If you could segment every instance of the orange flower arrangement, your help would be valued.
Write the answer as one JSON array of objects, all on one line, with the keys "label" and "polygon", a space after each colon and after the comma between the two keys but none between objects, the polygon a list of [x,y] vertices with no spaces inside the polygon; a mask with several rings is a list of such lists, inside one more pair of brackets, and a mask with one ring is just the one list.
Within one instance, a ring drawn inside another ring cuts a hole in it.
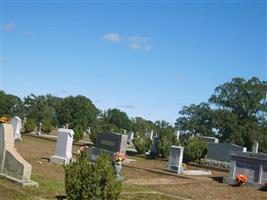
[{"label": "orange flower arrangement", "polygon": [[6,123],[10,121],[11,120],[7,117],[1,117],[0,119],[0,123]]},{"label": "orange flower arrangement", "polygon": [[239,185],[241,185],[247,182],[248,181],[248,177],[245,175],[239,174],[241,175],[238,175],[236,176],[236,180]]}]

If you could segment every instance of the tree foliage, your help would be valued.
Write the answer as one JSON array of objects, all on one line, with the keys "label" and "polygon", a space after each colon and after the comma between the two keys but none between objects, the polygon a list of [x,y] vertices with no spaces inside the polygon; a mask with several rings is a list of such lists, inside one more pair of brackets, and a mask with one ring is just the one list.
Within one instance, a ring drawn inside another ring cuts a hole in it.
[{"label": "tree foliage", "polygon": [[189,139],[185,147],[184,154],[184,160],[187,162],[191,162],[198,161],[206,156],[207,152],[207,144],[206,142],[202,140],[197,137],[194,137]]},{"label": "tree foliage", "polygon": [[24,116],[24,108],[22,100],[18,97],[14,95],[8,94],[7,95],[4,91],[0,91],[0,116],[4,116],[9,117],[20,116],[18,117],[23,118]]},{"label": "tree foliage", "polygon": [[103,154],[98,157],[98,158],[95,164],[89,163],[86,157],[79,157],[77,161],[71,163],[65,167],[65,186],[68,199],[73,200],[85,200],[89,199],[96,200],[106,200],[108,199],[113,200],[118,199],[121,189],[121,183],[116,180],[116,176],[113,168],[112,163],[107,155]]},{"label": "tree foliage", "polygon": [[181,115],[176,122],[176,127],[182,131],[193,135],[197,134],[202,135],[219,137],[221,142],[229,142],[248,147],[248,149],[251,149],[254,140],[260,141],[260,151],[267,151],[266,135],[267,131],[267,101],[266,97],[267,89],[267,83],[255,77],[253,77],[247,81],[242,78],[234,78],[229,82],[224,83],[216,88],[214,93],[210,98],[208,103],[202,103],[198,105],[192,105],[188,107],[184,107],[179,113]]}]

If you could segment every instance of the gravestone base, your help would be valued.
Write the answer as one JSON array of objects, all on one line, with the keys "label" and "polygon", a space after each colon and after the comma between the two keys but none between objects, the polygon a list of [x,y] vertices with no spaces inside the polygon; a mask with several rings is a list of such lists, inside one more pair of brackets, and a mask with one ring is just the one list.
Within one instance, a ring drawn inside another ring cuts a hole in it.
[{"label": "gravestone base", "polygon": [[64,165],[69,164],[70,159],[69,161],[69,159],[57,156],[51,156],[50,159],[50,163],[52,163],[60,165]]},{"label": "gravestone base", "polygon": [[170,171],[175,172],[178,174],[184,173],[183,172],[183,168],[181,167],[176,166],[178,165],[174,165],[166,164],[166,170]]},{"label": "gravestone base", "polygon": [[31,180],[22,180],[15,178],[3,173],[0,173],[0,177],[8,180],[15,183],[20,185],[24,187],[28,187],[30,186],[35,187],[39,187],[39,183]]},{"label": "gravestone base", "polygon": [[195,176],[208,175],[212,175],[211,171],[199,170],[184,170],[183,173],[184,175]]},{"label": "gravestone base", "polygon": [[[236,185],[237,183],[235,179],[232,179],[228,177],[223,177],[223,183],[225,183],[231,185]],[[263,184],[256,183],[254,182],[255,183],[251,182],[246,182],[244,185],[256,187],[258,189],[262,188],[263,186]]]},{"label": "gravestone base", "polygon": [[125,177],[118,174],[116,180],[121,181],[125,179]]},{"label": "gravestone base", "polygon": [[89,148],[88,151],[88,158],[90,162],[95,162],[100,154],[102,153],[106,154],[111,158],[109,159],[113,159],[114,152],[110,152],[110,151],[98,148],[92,147],[93,148]]}]

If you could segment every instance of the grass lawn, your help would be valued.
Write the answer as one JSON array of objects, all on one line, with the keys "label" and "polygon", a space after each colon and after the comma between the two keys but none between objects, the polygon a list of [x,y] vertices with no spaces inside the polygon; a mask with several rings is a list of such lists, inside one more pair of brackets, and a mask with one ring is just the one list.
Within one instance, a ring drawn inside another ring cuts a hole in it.
[{"label": "grass lawn", "polygon": [[[144,156],[134,155],[128,157],[137,161],[132,162],[123,167],[122,174],[125,178],[123,182],[123,187],[120,199],[130,200],[135,199],[153,199],[157,200],[164,199],[176,199],[187,200],[191,199],[200,200],[204,199],[211,200],[226,200],[224,199],[243,200],[260,200],[267,199],[267,192],[260,191],[254,188],[245,186],[239,187],[234,187],[220,183],[212,179],[212,177],[201,177],[190,179],[145,170],[148,169],[162,170],[164,168],[166,161],[161,159],[153,160],[146,159]],[[55,194],[64,194],[64,167],[48,163],[48,158],[53,155],[56,143],[53,141],[27,136],[23,136],[23,142],[16,142],[16,147],[18,151],[32,166],[32,179],[40,184],[39,188],[29,187],[22,187],[5,180],[0,179],[0,199],[5,199],[9,200],[16,199],[55,199]],[[212,176],[222,176],[228,174],[221,172],[214,172]],[[73,145],[73,152],[77,152],[78,147]]]}]

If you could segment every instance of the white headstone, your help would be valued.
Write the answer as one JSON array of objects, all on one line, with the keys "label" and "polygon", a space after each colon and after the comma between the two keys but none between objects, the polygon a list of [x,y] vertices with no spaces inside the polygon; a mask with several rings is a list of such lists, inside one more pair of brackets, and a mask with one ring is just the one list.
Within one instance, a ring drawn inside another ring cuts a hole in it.
[{"label": "white headstone", "polygon": [[256,141],[253,142],[252,151],[254,153],[258,153],[258,151],[259,143]]},{"label": "white headstone", "polygon": [[183,155],[184,147],[178,146],[173,146],[175,145],[171,146],[170,151],[169,160],[167,165],[167,169],[171,171],[177,172],[179,174],[183,172],[182,163],[183,159]]},{"label": "white headstone", "polygon": [[16,117],[12,117],[10,121],[11,126],[12,124],[13,130],[13,135],[14,139],[22,140],[21,139],[21,135],[20,131],[22,126],[22,121],[19,117],[15,116]]},{"label": "white headstone", "polygon": [[153,131],[154,130],[149,130],[151,131],[146,131],[145,133],[145,137],[150,138],[150,140],[153,140],[153,134],[154,136]]},{"label": "white headstone", "polygon": [[180,133],[180,131],[178,130],[175,131],[176,139],[179,139]]},{"label": "white headstone", "polygon": [[57,139],[56,148],[54,155],[50,157],[50,161],[51,163],[62,164],[68,164],[70,160],[72,157],[72,147],[73,137],[74,133],[72,129],[65,129],[62,128],[58,129],[58,135]]},{"label": "white headstone", "polygon": [[132,144],[132,140],[134,139],[134,132],[128,132],[127,137],[128,135],[127,142],[128,144]]},{"label": "white headstone", "polygon": [[242,152],[247,152],[247,147],[243,147]]}]

